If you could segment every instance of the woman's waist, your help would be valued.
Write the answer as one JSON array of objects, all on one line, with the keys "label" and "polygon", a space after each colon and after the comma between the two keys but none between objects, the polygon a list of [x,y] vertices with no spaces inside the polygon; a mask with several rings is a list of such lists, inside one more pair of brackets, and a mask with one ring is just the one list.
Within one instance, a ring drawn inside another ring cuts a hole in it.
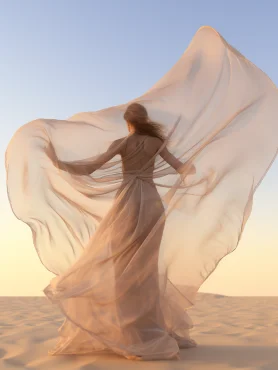
[{"label": "woman's waist", "polygon": [[151,173],[147,173],[141,172],[143,173],[137,172],[123,172],[123,181],[127,181],[139,179],[140,180],[149,182],[154,184],[153,178],[153,174]]}]

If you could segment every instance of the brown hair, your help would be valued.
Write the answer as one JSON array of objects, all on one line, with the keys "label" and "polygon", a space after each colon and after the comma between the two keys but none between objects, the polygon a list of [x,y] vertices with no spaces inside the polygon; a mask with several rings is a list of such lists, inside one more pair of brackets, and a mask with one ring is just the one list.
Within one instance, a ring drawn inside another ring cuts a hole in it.
[{"label": "brown hair", "polygon": [[160,123],[154,122],[149,118],[146,108],[142,105],[138,103],[131,103],[127,108],[124,114],[124,119],[132,124],[135,128],[135,132],[141,135],[147,135],[159,138],[164,141],[165,137],[163,127]]}]

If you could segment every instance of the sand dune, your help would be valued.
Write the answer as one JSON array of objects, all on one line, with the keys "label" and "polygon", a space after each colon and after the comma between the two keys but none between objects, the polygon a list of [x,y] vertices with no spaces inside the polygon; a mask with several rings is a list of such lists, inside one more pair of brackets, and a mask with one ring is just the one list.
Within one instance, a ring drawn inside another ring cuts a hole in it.
[{"label": "sand dune", "polygon": [[46,352],[55,345],[57,338],[57,330],[64,319],[57,308],[49,303],[45,297],[0,297],[0,370],[22,369],[57,370],[131,370],[135,369],[162,370],[182,369],[191,370],[229,370],[233,369],[248,370],[278,370],[278,297],[231,297],[209,294],[199,294],[196,305],[188,311],[194,322],[195,326],[192,332],[192,337],[200,344],[195,348],[181,350],[181,361],[161,361],[147,362],[129,361],[117,355],[65,356],[49,356]]}]

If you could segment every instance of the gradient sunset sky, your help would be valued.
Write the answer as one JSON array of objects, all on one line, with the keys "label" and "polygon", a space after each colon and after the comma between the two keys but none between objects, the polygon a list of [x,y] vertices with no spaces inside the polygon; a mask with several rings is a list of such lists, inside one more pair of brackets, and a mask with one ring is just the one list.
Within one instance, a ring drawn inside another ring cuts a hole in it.
[{"label": "gradient sunset sky", "polygon": [[[66,119],[76,113],[97,110],[126,102],[144,93],[170,69],[182,55],[199,27],[208,25],[216,29],[227,41],[261,69],[278,85],[278,51],[277,44],[278,26],[277,21],[278,3],[273,0],[255,1],[247,0],[219,1],[155,0],[94,0],[88,1],[56,0],[0,0],[1,83],[0,88],[1,122],[0,148],[2,157],[0,191],[1,253],[0,266],[0,295],[9,296],[43,295],[42,291],[53,276],[41,264],[34,248],[30,228],[15,218],[10,208],[6,191],[6,178],[4,162],[4,153],[13,133],[22,125],[37,118],[47,118]],[[277,158],[256,193],[252,212],[237,250],[222,260],[216,270],[199,291],[233,295],[278,295],[278,160]]]}]

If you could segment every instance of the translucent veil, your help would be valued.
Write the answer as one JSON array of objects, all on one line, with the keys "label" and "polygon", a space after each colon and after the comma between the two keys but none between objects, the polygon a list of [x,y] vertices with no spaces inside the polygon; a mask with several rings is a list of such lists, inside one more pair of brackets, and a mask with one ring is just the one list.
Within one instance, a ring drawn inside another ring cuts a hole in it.
[{"label": "translucent veil", "polygon": [[[120,157],[116,155],[91,174],[87,173],[75,174],[55,167],[55,159],[84,169],[97,162],[113,141],[127,136],[126,124],[123,118],[124,111],[131,102],[139,102],[145,106],[152,120],[164,124],[167,132],[167,148],[182,162],[192,161],[197,169],[196,174],[186,176],[189,169],[185,166],[182,177],[158,155],[155,160],[154,180],[165,207],[165,225],[159,251],[159,272],[165,283],[164,288],[174,311],[175,305],[185,309],[193,304],[197,292],[202,284],[215,269],[220,260],[236,248],[252,208],[253,195],[277,155],[278,121],[278,96],[276,87],[266,75],[229,44],[211,27],[201,27],[184,53],[174,66],[151,88],[143,95],[124,104],[97,111],[77,114],[67,120],[37,119],[22,126],[15,134],[10,142],[6,152],[7,185],[10,203],[17,218],[28,224],[32,231],[34,244],[41,261],[47,269],[60,276],[72,267],[90,243],[112,206],[123,179]],[[108,252],[103,246],[96,253],[98,259],[104,259]],[[47,152],[50,142],[53,146],[57,157],[50,159]],[[155,231],[155,226],[148,233],[150,238]]]}]

